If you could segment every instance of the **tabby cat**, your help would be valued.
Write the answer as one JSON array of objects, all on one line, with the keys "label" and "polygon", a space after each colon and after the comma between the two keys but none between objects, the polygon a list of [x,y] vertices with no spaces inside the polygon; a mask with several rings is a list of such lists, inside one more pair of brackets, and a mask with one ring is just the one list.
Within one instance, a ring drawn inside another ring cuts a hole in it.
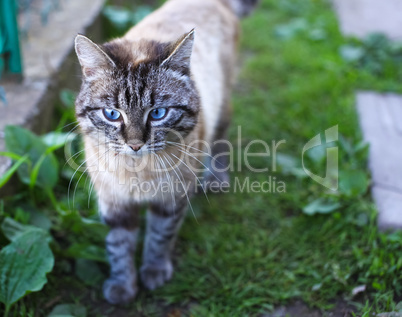
[{"label": "tabby cat", "polygon": [[[145,287],[152,290],[162,285],[172,277],[172,251],[176,235],[182,223],[190,198],[196,190],[198,182],[204,187],[209,184],[206,180],[218,180],[220,185],[228,182],[226,142],[215,142],[224,139],[231,115],[230,102],[230,90],[233,82],[237,40],[239,33],[239,18],[248,14],[258,0],[171,0],[134,27],[123,37],[98,46],[83,35],[78,35],[75,40],[75,49],[82,69],[83,79],[81,90],[76,101],[76,114],[84,138],[87,167],[98,196],[100,214],[103,220],[111,229],[106,239],[106,246],[111,268],[111,277],[103,284],[104,296],[112,304],[125,303],[134,298],[138,289],[134,257],[139,228],[139,211],[145,202],[148,207],[146,217],[147,221],[140,278]],[[203,169],[207,174],[202,182],[197,176]],[[213,160],[202,160],[203,153],[209,153]]]}]

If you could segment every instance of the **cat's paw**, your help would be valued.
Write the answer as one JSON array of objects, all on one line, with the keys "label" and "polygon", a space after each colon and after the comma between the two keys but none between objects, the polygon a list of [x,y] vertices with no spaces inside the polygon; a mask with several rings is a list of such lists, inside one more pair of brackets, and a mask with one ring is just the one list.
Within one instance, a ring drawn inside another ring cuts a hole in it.
[{"label": "cat's paw", "polygon": [[103,293],[105,298],[109,303],[114,304],[126,304],[135,298],[138,290],[135,280],[131,282],[114,278],[110,278],[106,280],[103,286]]},{"label": "cat's paw", "polygon": [[170,280],[173,274],[173,267],[171,261],[167,261],[162,264],[158,265],[152,264],[145,264],[141,267],[140,272],[141,281],[148,290],[153,290],[165,284],[169,280]]}]

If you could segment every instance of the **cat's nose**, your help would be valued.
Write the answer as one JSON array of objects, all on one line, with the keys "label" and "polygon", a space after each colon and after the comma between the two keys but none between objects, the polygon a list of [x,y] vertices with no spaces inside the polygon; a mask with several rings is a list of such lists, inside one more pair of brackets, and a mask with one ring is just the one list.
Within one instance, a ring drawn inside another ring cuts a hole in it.
[{"label": "cat's nose", "polygon": [[138,143],[128,144],[128,145],[132,150],[136,152],[141,149],[141,147],[145,144],[141,142],[142,143]]}]

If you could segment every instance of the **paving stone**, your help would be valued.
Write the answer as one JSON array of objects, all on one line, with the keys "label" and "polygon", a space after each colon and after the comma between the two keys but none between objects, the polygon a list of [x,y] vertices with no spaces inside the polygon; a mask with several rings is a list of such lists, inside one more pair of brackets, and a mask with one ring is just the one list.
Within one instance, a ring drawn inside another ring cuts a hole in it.
[{"label": "paving stone", "polygon": [[398,228],[402,228],[402,126],[400,118],[402,118],[402,96],[394,94],[381,94],[373,92],[359,92],[357,95],[357,108],[364,139],[370,144],[369,166],[372,173],[373,181],[373,197],[378,207],[379,211],[378,224],[381,229]]},{"label": "paving stone", "polygon": [[[402,126],[398,121],[402,116],[402,97],[394,94],[379,94],[372,92],[362,92],[357,94],[357,107],[364,137],[370,144],[370,151],[369,162],[373,177],[373,185],[372,192],[379,211],[378,224],[381,229],[398,228],[402,229]],[[402,0],[333,0],[333,5],[338,16],[341,30],[345,35],[362,38],[371,33],[378,32],[382,33],[392,40],[402,40]]]},{"label": "paving stone", "polygon": [[333,0],[335,10],[336,10],[340,24],[341,31],[346,35],[362,37],[374,32],[380,32],[388,35],[391,39],[402,40],[402,0]]},{"label": "paving stone", "polygon": [[378,226],[380,230],[397,229],[402,229],[402,192],[378,185],[374,185],[372,189],[372,194],[380,212],[379,213],[377,221],[378,221]]},{"label": "paving stone", "polygon": [[[8,106],[0,105],[2,112],[0,119],[0,151],[4,151],[4,129],[6,125],[20,125],[39,133],[44,132],[52,126],[51,119],[54,105],[58,99],[58,94],[61,88],[69,88],[78,89],[80,81],[80,75],[79,65],[73,52],[74,38],[77,33],[90,34],[94,40],[101,40],[100,14],[104,4],[105,0],[82,0],[78,1],[60,1],[60,8],[50,14],[48,23],[44,26],[40,22],[40,16],[32,17],[31,25],[27,35],[21,42],[22,57],[24,66],[24,81],[20,83],[2,80],[0,84],[5,89]],[[8,169],[11,163],[9,159],[0,156],[0,176]],[[1,188],[0,195],[5,193],[5,188]]]}]

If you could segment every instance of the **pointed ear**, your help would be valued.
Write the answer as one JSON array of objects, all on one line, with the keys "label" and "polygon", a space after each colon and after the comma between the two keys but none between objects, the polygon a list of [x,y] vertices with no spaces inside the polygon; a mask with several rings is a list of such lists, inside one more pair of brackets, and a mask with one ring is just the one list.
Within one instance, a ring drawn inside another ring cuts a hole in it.
[{"label": "pointed ear", "polygon": [[114,68],[115,65],[111,58],[96,44],[86,37],[82,35],[77,35],[75,39],[75,50],[78,58],[81,65],[83,74],[86,79],[94,79],[98,78],[104,74],[105,70]]},{"label": "pointed ear", "polygon": [[162,62],[161,66],[166,65],[171,68],[179,70],[187,74],[189,73],[191,56],[193,47],[195,30],[193,29],[188,33],[184,35],[177,41],[170,46],[170,55]]}]

